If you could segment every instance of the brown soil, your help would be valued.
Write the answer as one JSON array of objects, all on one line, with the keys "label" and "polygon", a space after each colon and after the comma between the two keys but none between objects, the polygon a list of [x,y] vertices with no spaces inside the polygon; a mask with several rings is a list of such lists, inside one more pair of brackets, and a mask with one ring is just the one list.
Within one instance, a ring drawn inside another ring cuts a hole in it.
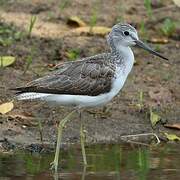
[{"label": "brown soil", "polygon": [[[50,0],[16,1],[2,1],[0,9],[0,26],[7,27],[12,30],[12,36],[17,32],[26,32],[32,15],[34,15],[38,18],[32,31],[32,37],[23,36],[23,38],[16,39],[10,44],[6,46],[0,45],[0,55],[11,55],[16,57],[16,61],[13,65],[0,70],[0,103],[8,101],[13,97],[13,93],[8,89],[14,87],[21,86],[32,80],[37,78],[51,71],[53,65],[67,61],[67,52],[73,49],[79,49],[79,58],[94,55],[106,51],[108,48],[104,36],[81,34],[70,34],[75,27],[66,24],[69,16],[78,16],[89,25],[95,11],[97,18],[97,26],[101,26],[110,27],[121,19],[136,26],[140,34],[141,39],[145,39],[160,38],[160,44],[153,44],[162,54],[170,59],[170,64],[164,61],[147,53],[140,49],[133,48],[136,59],[136,63],[124,87],[117,97],[104,108],[88,109],[84,109],[83,114],[83,120],[86,131],[86,141],[89,143],[100,142],[105,143],[120,142],[122,135],[150,132],[155,131],[161,138],[165,139],[162,132],[167,132],[180,135],[180,131],[173,129],[167,129],[162,125],[167,122],[171,124],[179,122],[180,112],[180,78],[179,64],[180,49],[179,25],[177,24],[175,31],[170,37],[164,36],[160,30],[164,20],[168,17],[174,21],[178,21],[180,17],[179,10],[172,2],[166,1],[153,1],[153,14],[151,19],[147,17],[146,10],[141,0],[134,1],[130,0],[125,2],[117,0],[108,1],[96,0],[91,1],[81,0],[67,1]],[[0,148],[8,150],[17,147],[26,148],[35,144],[41,144],[38,125],[38,120],[42,121],[43,131],[43,140],[45,144],[51,144],[56,142],[57,124],[71,109],[62,107],[52,107],[45,103],[33,102],[15,102],[15,107],[12,111],[5,115],[0,115]],[[80,123],[77,115],[68,123],[64,132],[63,143],[74,142],[79,142],[79,129]],[[149,118],[149,111],[150,107],[163,118],[158,124],[153,131]],[[142,91],[144,95],[142,109],[140,110],[138,105],[140,100],[139,95]],[[27,58],[32,58],[32,62],[24,75],[23,73],[27,65]],[[144,33],[141,24],[144,19],[145,27]],[[168,43],[163,43],[163,38],[168,39]],[[66,3],[64,8],[61,4]]]}]

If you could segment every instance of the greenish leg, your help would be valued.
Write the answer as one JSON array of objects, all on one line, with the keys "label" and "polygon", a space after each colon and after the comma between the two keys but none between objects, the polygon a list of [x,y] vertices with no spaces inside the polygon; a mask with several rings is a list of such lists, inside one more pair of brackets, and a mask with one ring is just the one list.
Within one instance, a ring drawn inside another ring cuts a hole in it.
[{"label": "greenish leg", "polygon": [[81,180],[85,180],[86,172],[86,170],[87,166],[84,166],[82,175]]},{"label": "greenish leg", "polygon": [[70,119],[75,112],[77,110],[74,110],[70,113],[62,120],[61,121],[59,124],[58,130],[58,134],[56,148],[54,160],[50,165],[51,165],[51,169],[52,169],[56,170],[54,171],[57,172],[58,166],[59,157],[60,147],[61,142],[62,138],[62,132],[65,126],[65,125]]},{"label": "greenish leg", "polygon": [[84,165],[86,166],[87,164],[86,154],[85,149],[85,137],[86,139],[85,135],[85,131],[84,131],[81,117],[81,112],[79,112],[80,118],[80,124],[81,122],[80,129],[80,140],[82,152],[83,160]]}]

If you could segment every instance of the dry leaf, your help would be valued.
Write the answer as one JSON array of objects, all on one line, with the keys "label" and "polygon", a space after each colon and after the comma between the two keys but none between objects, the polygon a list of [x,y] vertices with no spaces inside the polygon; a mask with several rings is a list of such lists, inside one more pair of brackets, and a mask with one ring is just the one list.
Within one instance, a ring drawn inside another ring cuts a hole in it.
[{"label": "dry leaf", "polygon": [[0,67],[5,67],[10,65],[14,63],[15,61],[15,57],[11,56],[0,56]]},{"label": "dry leaf", "polygon": [[158,43],[162,44],[166,44],[170,41],[166,38],[151,38],[149,41],[152,43]]},{"label": "dry leaf", "polygon": [[176,5],[179,7],[180,7],[180,0],[173,0],[173,1],[175,4]]},{"label": "dry leaf", "polygon": [[75,16],[71,16],[69,19],[68,17],[67,24],[74,27],[82,27],[86,26],[86,23],[79,18],[80,17]]},{"label": "dry leaf", "polygon": [[8,102],[0,105],[0,112],[1,114],[5,114],[13,109],[14,105],[12,101],[10,102]]},{"label": "dry leaf", "polygon": [[180,123],[176,123],[174,124],[165,124],[164,126],[168,128],[176,129],[180,130]]},{"label": "dry leaf", "polygon": [[176,136],[178,135],[172,134],[164,133],[166,137],[169,141],[180,141],[180,137]]},{"label": "dry leaf", "polygon": [[152,127],[154,128],[157,123],[161,120],[161,118],[158,114],[154,113],[150,108],[150,119]]},{"label": "dry leaf", "polygon": [[100,26],[93,26],[95,27],[85,26],[87,27],[82,27],[74,29],[68,33],[71,33],[82,34],[82,33],[95,35],[99,35],[103,36],[110,32],[111,30],[111,28]]}]

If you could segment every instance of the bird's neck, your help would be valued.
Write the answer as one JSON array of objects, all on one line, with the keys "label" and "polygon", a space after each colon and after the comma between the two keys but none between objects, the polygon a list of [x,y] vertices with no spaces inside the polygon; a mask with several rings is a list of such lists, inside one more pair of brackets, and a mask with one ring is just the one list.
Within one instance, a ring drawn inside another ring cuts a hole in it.
[{"label": "bird's neck", "polygon": [[129,46],[125,46],[119,45],[116,47],[116,52],[127,58],[128,57],[133,55],[133,53],[130,47]]},{"label": "bird's neck", "polygon": [[117,57],[119,58],[115,58],[115,61],[122,61],[118,63],[122,63],[121,62],[124,64],[129,64],[129,63],[133,64],[134,62],[134,55],[130,47],[126,46],[119,45],[114,49],[112,49],[111,54],[116,56]]},{"label": "bird's neck", "polygon": [[127,59],[131,58],[134,62],[134,56],[132,51],[130,47],[128,46],[123,45],[118,42],[117,42],[114,40],[112,34],[111,36],[111,32],[107,37],[107,42],[111,49],[111,54],[118,54],[125,58],[129,58]]},{"label": "bird's neck", "polygon": [[134,55],[130,47],[119,44],[121,43],[115,42],[114,41],[114,40],[111,35],[110,33],[107,37],[107,41],[109,46],[110,46],[111,50],[111,55],[113,60],[117,65],[117,66],[121,67],[119,66],[123,67],[123,68],[127,73],[128,74],[131,70],[134,63]]},{"label": "bird's neck", "polygon": [[125,77],[127,77],[133,66],[134,62],[134,55],[130,47],[124,46],[119,46],[117,47],[116,47],[115,51],[112,51],[111,53],[113,57],[113,61],[117,64],[117,70],[120,74],[121,72],[123,73]]}]

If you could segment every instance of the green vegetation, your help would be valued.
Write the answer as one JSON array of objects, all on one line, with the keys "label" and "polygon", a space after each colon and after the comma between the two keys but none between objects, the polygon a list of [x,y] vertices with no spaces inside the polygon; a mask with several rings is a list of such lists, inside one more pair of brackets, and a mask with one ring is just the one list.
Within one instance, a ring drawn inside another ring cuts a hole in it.
[{"label": "green vegetation", "polygon": [[159,44],[155,44],[154,49],[154,50],[159,51],[161,50],[161,48]]},{"label": "green vegetation", "polygon": [[147,30],[145,26],[145,24],[143,20],[140,22],[140,30],[139,28],[140,34],[143,38],[144,39],[148,39]]},{"label": "green vegetation", "polygon": [[172,20],[168,18],[166,18],[163,23],[163,24],[161,28],[161,30],[164,35],[170,37],[168,36],[172,36],[175,31],[176,27],[175,22]]},{"label": "green vegetation", "polygon": [[98,17],[98,10],[100,5],[100,1],[99,0],[97,1],[94,3],[93,2],[93,7],[91,12],[92,12],[91,16],[90,17],[90,22],[89,22],[91,29],[90,27],[90,32],[92,32],[93,27],[96,26]]},{"label": "green vegetation", "polygon": [[27,32],[27,36],[30,37],[31,37],[31,34],[34,26],[37,18],[35,17],[37,16],[32,16],[30,20],[30,22]]},{"label": "green vegetation", "polygon": [[143,91],[141,91],[139,92],[138,103],[136,105],[139,109],[141,112],[144,108],[144,95]]},{"label": "green vegetation", "polygon": [[167,72],[163,74],[162,79],[165,81],[169,81],[174,78],[173,77],[173,76],[171,72]]},{"label": "green vegetation", "polygon": [[62,11],[71,4],[71,1],[69,0],[62,0],[60,4],[59,3],[59,7],[60,11]]},{"label": "green vegetation", "polygon": [[93,9],[92,14],[90,18],[90,28],[91,26],[90,32],[92,32],[92,28],[97,24],[97,10],[95,9]]},{"label": "green vegetation", "polygon": [[28,55],[26,59],[26,64],[23,74],[25,74],[29,68],[32,63],[33,59],[32,55]]},{"label": "green vegetation", "polygon": [[149,18],[152,18],[152,11],[151,0],[144,0],[144,5],[146,9],[147,14]]},{"label": "green vegetation", "polygon": [[122,1],[118,2],[117,7],[116,6],[118,14],[116,18],[116,23],[123,22],[124,22],[124,20],[125,8],[122,2],[120,2]]},{"label": "green vegetation", "polygon": [[31,48],[30,54],[26,57],[26,63],[23,74],[25,74],[28,70],[33,61],[33,57],[34,58],[36,53],[34,52],[36,52],[34,48]]},{"label": "green vegetation", "polygon": [[49,20],[49,21],[53,19],[54,17],[54,15],[52,11],[48,11],[47,20]]},{"label": "green vegetation", "polygon": [[150,108],[150,121],[153,129],[155,127],[157,123],[161,120],[161,118],[157,113],[153,111],[151,107]]},{"label": "green vegetation", "polygon": [[96,25],[97,23],[97,11],[94,9],[90,18],[90,26],[92,27]]},{"label": "green vegetation", "polygon": [[71,49],[66,52],[66,57],[67,55],[68,60],[73,61],[79,58],[80,56],[80,49]]},{"label": "green vegetation", "polygon": [[22,39],[23,33],[21,32],[16,30],[14,26],[7,25],[0,22],[0,46],[4,46],[4,47],[12,45],[15,41],[20,40]]}]

